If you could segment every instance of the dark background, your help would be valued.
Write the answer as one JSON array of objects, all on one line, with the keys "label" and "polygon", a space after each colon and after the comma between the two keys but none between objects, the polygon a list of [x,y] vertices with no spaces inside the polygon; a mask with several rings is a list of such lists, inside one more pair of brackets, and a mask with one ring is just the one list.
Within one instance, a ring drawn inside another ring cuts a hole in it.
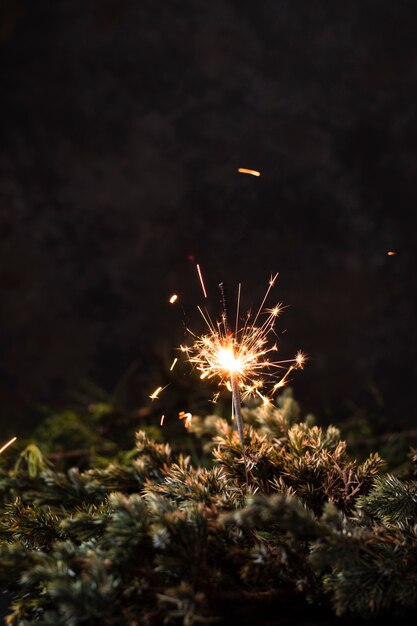
[{"label": "dark background", "polygon": [[[205,275],[212,314],[218,313],[218,282],[225,281],[232,293],[242,281],[244,307],[255,306],[263,295],[271,272],[280,272],[272,300],[288,305],[279,324],[282,358],[290,358],[299,347],[309,354],[308,366],[293,379],[294,394],[320,420],[337,421],[359,413],[395,426],[415,424],[416,356],[417,48],[415,2],[366,0],[346,2],[266,0],[256,3],[239,0],[140,1],[126,0],[3,0],[0,5],[1,100],[0,105],[0,275],[1,297],[0,352],[0,400],[3,434],[29,423],[39,405],[64,405],[72,389],[87,378],[110,390],[132,363],[137,363],[135,390],[137,402],[149,402],[148,393],[161,383],[183,334],[184,310],[191,324],[199,324],[196,306],[202,299],[194,264],[199,263]],[[237,173],[238,166],[261,170],[260,178]],[[177,307],[166,302],[174,291],[181,295]]]}]

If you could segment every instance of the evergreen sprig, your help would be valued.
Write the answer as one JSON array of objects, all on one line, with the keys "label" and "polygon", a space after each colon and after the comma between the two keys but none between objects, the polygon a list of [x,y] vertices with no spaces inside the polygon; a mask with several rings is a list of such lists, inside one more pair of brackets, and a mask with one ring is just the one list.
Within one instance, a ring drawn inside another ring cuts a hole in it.
[{"label": "evergreen sprig", "polygon": [[59,472],[44,461],[40,449],[25,451],[16,467],[1,472],[0,485],[2,512],[0,523],[0,580],[11,599],[7,623],[11,626],[47,625],[92,626],[226,624],[232,615],[243,624],[255,621],[260,625],[266,609],[291,611],[303,603],[328,610],[330,615],[360,617],[404,614],[417,606],[417,481],[384,473],[384,464],[376,453],[361,463],[351,458],[337,428],[319,428],[310,416],[302,421],[297,403],[286,394],[276,406],[255,406],[245,410],[245,447],[249,479],[247,488],[241,446],[235,430],[221,417],[194,418],[189,436],[212,453],[210,462],[199,465],[191,462],[190,457],[175,453],[168,444],[153,441],[143,432],[137,432],[135,453],[124,456],[124,463],[82,470],[75,467]]}]

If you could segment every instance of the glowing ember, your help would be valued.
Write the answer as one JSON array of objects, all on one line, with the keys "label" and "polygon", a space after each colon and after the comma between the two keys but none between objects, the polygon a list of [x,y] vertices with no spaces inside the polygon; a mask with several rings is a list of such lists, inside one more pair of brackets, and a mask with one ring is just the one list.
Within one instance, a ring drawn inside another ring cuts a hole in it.
[{"label": "glowing ember", "polygon": [[5,444],[0,448],[0,454],[10,446],[10,445],[15,442],[17,438],[16,436],[11,439]]},{"label": "glowing ember", "polygon": [[175,303],[178,298],[178,295],[176,294],[174,294],[170,297],[169,302],[170,303],[172,304]]},{"label": "glowing ember", "polygon": [[392,256],[396,255],[396,252],[394,251],[388,251],[387,254],[388,256]]},{"label": "glowing ember", "polygon": [[257,177],[258,177],[262,174],[259,171],[251,169],[243,168],[238,168],[237,172],[247,174]]},{"label": "glowing ember", "polygon": [[192,418],[192,414],[188,412],[181,411],[179,414],[179,419],[184,420],[185,420],[184,425],[187,429],[190,426]]},{"label": "glowing ember", "polygon": [[170,370],[171,371],[173,370],[175,366],[178,361],[178,360],[177,356],[176,359],[175,357],[171,365]]},{"label": "glowing ember", "polygon": [[163,426],[164,421],[165,417],[165,415],[162,415],[160,421],[160,426]]}]

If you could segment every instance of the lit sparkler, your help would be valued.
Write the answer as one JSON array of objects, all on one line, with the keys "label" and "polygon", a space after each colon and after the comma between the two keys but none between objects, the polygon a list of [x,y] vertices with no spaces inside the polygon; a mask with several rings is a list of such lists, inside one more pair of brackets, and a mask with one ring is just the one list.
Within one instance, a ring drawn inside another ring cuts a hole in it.
[{"label": "lit sparkler", "polygon": [[223,283],[219,285],[222,297],[222,320],[213,322],[208,312],[197,307],[208,328],[208,332],[200,336],[190,331],[194,342],[189,346],[182,346],[181,350],[186,354],[189,361],[200,373],[200,379],[216,380],[219,388],[226,387],[232,394],[232,405],[243,453],[246,471],[243,424],[241,409],[241,397],[259,396],[265,404],[269,403],[273,394],[287,383],[290,373],[295,369],[301,369],[304,365],[306,357],[300,350],[293,359],[278,361],[273,358],[278,349],[276,338],[275,323],[283,307],[280,303],[266,310],[265,303],[278,275],[270,278],[269,285],[254,319],[249,312],[240,326],[240,284],[238,291],[235,329],[230,324],[225,289]]}]

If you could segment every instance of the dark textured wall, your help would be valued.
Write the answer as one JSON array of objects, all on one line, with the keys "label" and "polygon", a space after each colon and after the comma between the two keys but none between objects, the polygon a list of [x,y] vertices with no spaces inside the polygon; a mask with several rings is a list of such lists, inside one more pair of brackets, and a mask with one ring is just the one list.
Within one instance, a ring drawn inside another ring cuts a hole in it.
[{"label": "dark textured wall", "polygon": [[[381,412],[394,421],[415,416],[413,393],[416,379],[416,322],[417,59],[415,6],[411,1],[314,2],[270,0],[254,3],[240,0],[140,1],[8,0],[0,9],[1,65],[0,166],[1,404],[9,418],[32,404],[61,401],[78,380],[88,377],[110,387],[135,359],[144,364],[176,345],[181,336],[181,316],[166,304],[169,294],[177,290],[192,319],[199,293],[194,264],[202,264],[210,292],[212,311],[218,306],[217,283],[222,279],[233,288],[242,281],[245,305],[259,301],[271,272],[280,271],[274,297],[288,306],[281,322],[283,359],[301,347],[311,356],[308,368],[297,376],[293,387],[307,408],[327,416],[347,415],[358,407]],[[238,174],[236,167],[252,167],[263,172],[259,178]]]}]

